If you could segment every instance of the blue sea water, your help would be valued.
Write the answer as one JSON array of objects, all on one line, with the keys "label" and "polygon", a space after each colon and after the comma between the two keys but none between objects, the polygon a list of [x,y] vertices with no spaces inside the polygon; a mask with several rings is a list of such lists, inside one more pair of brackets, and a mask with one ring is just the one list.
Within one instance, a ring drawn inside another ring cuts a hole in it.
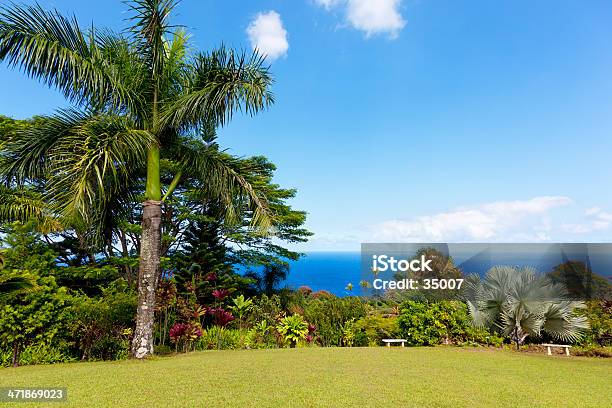
[{"label": "blue sea water", "polygon": [[[361,290],[359,284],[363,277],[361,270],[361,253],[357,252],[311,252],[299,260],[290,262],[290,269],[288,277],[281,285],[296,289],[302,286],[309,286],[313,291],[326,290],[338,296],[345,296],[351,294],[359,294]],[[540,272],[548,272],[568,259],[585,261],[585,253],[569,253],[563,258],[559,253],[546,251],[546,246],[541,246],[542,251],[529,252],[519,251],[504,252],[486,251],[479,254],[470,254],[454,253],[454,262],[466,275],[474,273],[483,276],[491,266],[498,265],[529,266]],[[608,279],[612,279],[612,252],[608,243],[602,252],[589,254],[589,262],[594,272]],[[346,291],[347,283],[352,283],[354,287],[352,292]]]},{"label": "blue sea water", "polygon": [[348,283],[352,283],[355,287],[354,291],[359,290],[360,272],[360,252],[310,252],[301,259],[290,263],[290,271],[287,280],[283,283],[287,286],[296,289],[302,286],[309,286],[313,291],[325,290],[339,296],[347,296],[349,293],[345,288]]}]

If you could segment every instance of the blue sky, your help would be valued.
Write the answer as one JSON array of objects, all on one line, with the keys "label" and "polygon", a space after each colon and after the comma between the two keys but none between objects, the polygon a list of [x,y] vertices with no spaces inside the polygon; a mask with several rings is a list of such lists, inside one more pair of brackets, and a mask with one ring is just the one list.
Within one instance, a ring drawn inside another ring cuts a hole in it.
[{"label": "blue sky", "polygon": [[[359,241],[431,241],[470,242],[609,241],[612,224],[612,24],[611,1],[513,1],[509,2],[434,0],[292,0],[280,1],[182,0],[175,21],[190,29],[194,48],[209,49],[222,43],[249,50],[254,43],[269,53],[275,80],[276,105],[254,118],[237,116],[220,134],[220,143],[237,155],[264,154],[278,165],[277,182],[300,191],[292,204],[309,212],[308,227],[317,235],[300,250],[359,250]],[[2,65],[0,69],[0,113],[20,118],[51,112],[65,103],[58,94]],[[40,4],[76,14],[82,23],[121,29],[127,27],[125,5],[113,0],[95,2],[44,0]]]}]

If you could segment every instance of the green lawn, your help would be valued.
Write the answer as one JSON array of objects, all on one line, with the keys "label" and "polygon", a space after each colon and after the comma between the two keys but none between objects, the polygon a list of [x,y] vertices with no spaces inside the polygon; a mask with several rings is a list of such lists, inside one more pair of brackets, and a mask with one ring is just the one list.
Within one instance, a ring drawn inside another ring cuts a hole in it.
[{"label": "green lawn", "polygon": [[[0,369],[0,386],[68,386],[68,402],[47,404],[53,407],[267,407],[368,407],[612,407],[612,360],[575,357],[550,356],[478,349],[442,348],[321,348],[200,352],[145,361],[82,363]],[[35,406],[31,404],[13,404],[17,406]]]}]

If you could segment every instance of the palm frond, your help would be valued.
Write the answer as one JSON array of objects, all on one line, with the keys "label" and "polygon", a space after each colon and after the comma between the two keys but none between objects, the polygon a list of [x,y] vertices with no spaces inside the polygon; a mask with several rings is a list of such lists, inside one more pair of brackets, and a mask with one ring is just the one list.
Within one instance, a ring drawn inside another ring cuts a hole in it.
[{"label": "palm frond", "polygon": [[582,337],[583,331],[589,328],[589,324],[588,319],[584,316],[573,315],[573,310],[586,308],[585,302],[569,301],[562,301],[549,303],[543,315],[545,320],[543,327],[543,331],[555,338],[562,341],[571,342],[578,340]]},{"label": "palm frond", "polygon": [[468,307],[468,311],[472,319],[474,326],[479,327],[484,327],[488,325],[492,317],[484,310],[483,303],[485,300],[485,296],[482,281],[477,274],[472,274],[467,276],[464,282],[462,293],[462,297]]},{"label": "palm frond", "polygon": [[270,75],[268,67],[263,65],[265,59],[254,51],[249,57],[244,53],[238,54],[232,50],[222,47],[208,54],[197,54],[190,75],[189,81],[182,95],[166,105],[163,110],[161,121],[163,125],[181,129],[201,126],[207,121],[211,121],[217,125],[223,126],[232,116],[237,111],[242,111],[248,114],[252,115],[264,109],[275,101],[270,89],[273,81]]},{"label": "palm frond", "polygon": [[193,178],[196,182],[197,188],[195,195],[204,200],[218,200],[224,208],[227,222],[236,222],[246,207],[251,213],[251,225],[265,232],[272,224],[272,215],[266,198],[258,192],[252,183],[247,179],[252,169],[245,168],[245,163],[225,153],[218,151],[215,146],[206,146],[202,142],[183,139],[177,150],[182,171],[185,176]]},{"label": "palm frond", "polygon": [[147,63],[150,69],[151,79],[157,80],[162,74],[167,57],[165,43],[165,37],[169,32],[172,27],[169,23],[169,19],[172,12],[178,2],[177,0],[135,0],[128,3],[131,11],[133,14],[130,19],[132,22],[131,30],[137,40],[137,45],[141,54],[146,56]]},{"label": "palm frond", "polygon": [[21,187],[10,188],[0,184],[0,222],[11,222],[15,221],[26,222],[35,218],[38,229],[43,232],[52,232],[61,230],[63,226],[62,222],[50,211],[47,204],[42,195],[30,189]]},{"label": "palm frond", "polygon": [[[539,336],[544,332],[558,339],[566,341],[575,341],[581,336],[582,330],[588,327],[588,321],[582,316],[573,315],[574,310],[584,307],[584,303],[567,300],[567,290],[563,285],[553,283],[547,278],[538,275],[534,269],[525,267],[521,268],[508,266],[497,266],[490,269],[482,282],[475,278],[472,286],[468,280],[467,293],[471,295],[474,301],[468,299],[469,309],[475,324],[480,324],[484,321],[492,328],[506,335],[511,335],[513,340],[519,344],[528,336]],[[489,316],[488,320],[481,317]]]},{"label": "palm frond", "polygon": [[173,100],[183,92],[183,88],[188,79],[189,67],[187,61],[188,44],[189,36],[186,31],[182,29],[178,29],[173,33],[171,41],[165,41],[165,50],[167,57],[160,81],[160,90],[165,99]]},{"label": "palm frond", "polygon": [[147,149],[157,140],[147,131],[135,130],[132,123],[124,117],[109,115],[98,115],[72,110],[64,110],[53,116],[45,118],[42,125],[27,130],[5,143],[3,153],[6,157],[0,163],[0,170],[6,181],[15,181],[22,183],[29,179],[42,178],[46,180],[46,190],[45,199],[65,218],[81,217],[86,220],[94,213],[93,209],[103,206],[114,192],[130,181],[132,173],[145,166]]},{"label": "palm frond", "polygon": [[55,11],[46,11],[38,5],[32,6],[13,5],[0,8],[0,61],[5,61],[11,66],[20,68],[29,76],[40,80],[50,86],[58,88],[68,99],[76,103],[92,106],[103,106],[111,102],[116,106],[130,106],[132,96],[119,80],[113,75],[112,64],[103,57],[97,44],[98,39],[93,29],[87,33],[81,30],[75,17],[68,18]]}]

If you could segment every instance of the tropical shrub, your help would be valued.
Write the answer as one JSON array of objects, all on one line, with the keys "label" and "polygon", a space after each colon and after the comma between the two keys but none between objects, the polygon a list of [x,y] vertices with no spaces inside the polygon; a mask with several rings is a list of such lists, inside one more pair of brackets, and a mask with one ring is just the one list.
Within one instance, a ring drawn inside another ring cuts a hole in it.
[{"label": "tropical shrub", "polygon": [[355,335],[354,320],[346,321],[342,328],[341,345],[345,347],[353,347],[355,340]]},{"label": "tropical shrub", "polygon": [[529,335],[535,338],[547,335],[556,340],[567,342],[577,342],[589,326],[587,317],[574,313],[578,310],[586,308],[585,302],[569,300],[568,292],[563,284],[552,282],[547,276],[538,276],[533,268],[525,267],[496,266],[490,269],[482,281],[477,275],[470,276],[465,283],[465,294],[474,325],[478,327],[486,327],[510,338],[518,348]]},{"label": "tropical shrub", "polygon": [[247,334],[241,330],[232,329],[216,326],[212,326],[202,331],[201,337],[195,342],[195,350],[204,350],[215,349],[219,350],[228,349],[239,349],[245,347],[245,338]]},{"label": "tropical shrub", "polygon": [[443,301],[431,303],[410,301],[406,301],[401,305],[398,323],[400,334],[409,344],[414,346],[461,343],[467,340],[470,336],[471,324],[466,305],[458,301]]},{"label": "tropical shrub", "polygon": [[[56,341],[51,344],[44,342],[34,343],[26,346],[19,352],[19,365],[50,364],[76,361],[76,359],[70,352],[68,345],[66,343]],[[0,366],[10,366],[12,363],[13,352],[10,348],[5,350],[0,350]]]},{"label": "tropical shrub", "polygon": [[367,346],[377,346],[382,344],[382,338],[399,338],[400,333],[397,316],[384,317],[380,315],[368,315],[356,321],[353,326],[355,337],[355,345],[360,347]]},{"label": "tropical shrub", "polygon": [[308,324],[301,315],[295,314],[283,318],[276,327],[277,330],[285,340],[289,342],[291,348],[296,347],[299,341],[305,340],[309,332],[308,328]]},{"label": "tropical shrub", "polygon": [[245,318],[247,314],[251,309],[253,305],[253,299],[245,299],[244,295],[241,295],[232,299],[232,304],[229,308],[238,319],[239,328],[241,329]]},{"label": "tropical shrub", "polygon": [[233,315],[224,309],[222,308],[209,308],[206,312],[212,319],[213,323],[218,326],[225,327],[231,322],[235,319]]},{"label": "tropical shrub", "polygon": [[245,343],[246,347],[252,349],[262,349],[279,347],[279,337],[275,327],[268,324],[267,320],[263,320],[250,329],[246,334]]},{"label": "tropical shrub", "polygon": [[129,339],[134,326],[134,318],[136,311],[136,294],[121,281],[117,281],[112,285],[103,289],[100,297],[92,298],[84,295],[74,296],[72,300],[72,307],[67,311],[71,314],[68,326],[69,335],[81,360],[107,360],[124,359],[128,357],[129,347]]},{"label": "tropical shrub", "polygon": [[36,288],[16,296],[0,307],[0,349],[11,349],[13,353],[12,365],[20,364],[20,354],[23,348],[35,343],[50,343],[58,334],[62,334],[67,320],[66,303],[70,300],[64,288],[58,288],[53,277],[39,277],[36,281]]},{"label": "tropical shrub", "polygon": [[175,344],[175,350],[178,351],[187,352],[191,350],[192,346],[196,340],[202,337],[202,331],[200,326],[196,324],[186,323],[175,323],[170,330],[169,335],[171,342]]},{"label": "tropical shrub", "polygon": [[255,298],[253,305],[249,314],[249,322],[254,325],[262,321],[266,321],[268,325],[274,326],[284,315],[281,305],[281,298],[277,295],[268,296],[264,294],[257,298]]},{"label": "tropical shrub", "polygon": [[156,307],[155,342],[155,351],[161,353],[169,353],[169,347],[167,343],[169,340],[169,330],[177,319],[177,288],[174,282],[163,278],[158,284],[156,300]]},{"label": "tropical shrub", "polygon": [[579,346],[572,349],[572,355],[590,357],[595,357],[612,358],[612,346],[599,346],[589,345],[587,346]]},{"label": "tropical shrub", "polygon": [[588,302],[587,307],[584,314],[588,319],[590,326],[581,342],[582,345],[586,347],[592,347],[597,346],[601,347],[612,346],[612,300],[597,300]]},{"label": "tropical shrub", "polygon": [[309,298],[304,304],[304,318],[310,323],[317,327],[317,340],[323,346],[341,346],[344,333],[344,325],[351,320],[357,320],[363,317],[367,314],[367,307],[360,298],[354,297],[347,297],[341,298],[326,295],[313,298]]}]

